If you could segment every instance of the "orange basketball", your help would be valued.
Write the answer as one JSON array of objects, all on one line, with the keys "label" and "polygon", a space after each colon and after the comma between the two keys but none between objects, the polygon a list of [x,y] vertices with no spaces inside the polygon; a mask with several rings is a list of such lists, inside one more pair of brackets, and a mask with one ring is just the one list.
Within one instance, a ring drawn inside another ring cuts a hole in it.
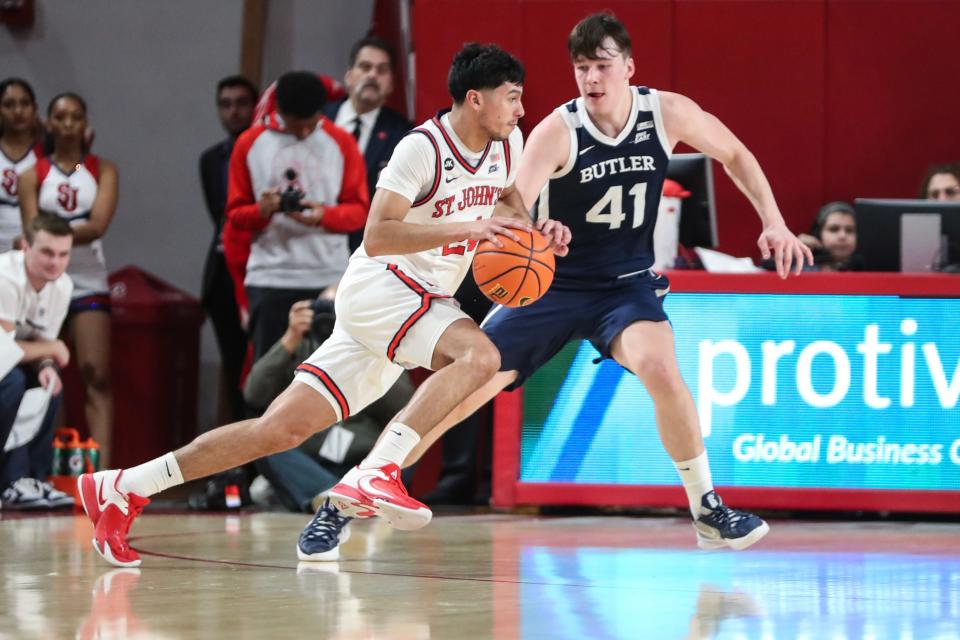
[{"label": "orange basketball", "polygon": [[488,241],[483,241],[479,244],[472,265],[474,279],[482,293],[494,302],[509,307],[521,307],[532,303],[541,297],[551,285],[555,269],[554,253],[548,249],[548,240],[538,231],[529,232],[512,229],[520,239],[519,243],[501,234],[498,238],[504,245],[501,249]]}]

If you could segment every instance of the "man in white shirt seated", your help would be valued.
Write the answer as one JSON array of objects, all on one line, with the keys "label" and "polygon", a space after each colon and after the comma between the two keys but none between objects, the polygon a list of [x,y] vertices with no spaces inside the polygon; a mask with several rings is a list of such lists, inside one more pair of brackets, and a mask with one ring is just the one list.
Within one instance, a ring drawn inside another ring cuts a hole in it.
[{"label": "man in white shirt seated", "polygon": [[[22,352],[19,360],[0,382],[0,445],[7,442],[26,389],[39,386],[49,390],[52,395],[39,431],[30,441],[0,455],[0,509],[47,508],[72,505],[74,500],[45,481],[51,470],[53,425],[62,387],[58,370],[69,362],[69,351],[58,335],[67,313],[73,285],[66,272],[73,243],[73,233],[68,222],[57,216],[42,214],[34,219],[25,231],[26,248],[22,251],[12,251],[0,254],[0,326]],[[16,358],[8,339],[1,350],[6,358]],[[4,369],[12,363],[7,359]]]}]

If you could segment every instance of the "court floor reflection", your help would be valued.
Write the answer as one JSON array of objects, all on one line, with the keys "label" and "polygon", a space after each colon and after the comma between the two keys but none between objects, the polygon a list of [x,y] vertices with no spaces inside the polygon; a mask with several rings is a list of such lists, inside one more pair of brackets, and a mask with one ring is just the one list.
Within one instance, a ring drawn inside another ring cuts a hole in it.
[{"label": "court floor reflection", "polygon": [[496,515],[439,517],[421,532],[395,532],[378,522],[357,522],[339,563],[296,563],[294,544],[304,518],[283,513],[231,516],[148,513],[136,527],[134,544],[145,556],[141,569],[110,569],[90,549],[90,527],[80,516],[0,519],[0,585],[0,638],[75,637],[79,638],[282,637],[305,634],[321,638],[495,638],[500,639],[575,638],[885,639],[960,638],[960,524],[774,522],[769,538],[745,553],[707,553],[696,550],[689,524],[679,519],[607,517],[554,518]]}]

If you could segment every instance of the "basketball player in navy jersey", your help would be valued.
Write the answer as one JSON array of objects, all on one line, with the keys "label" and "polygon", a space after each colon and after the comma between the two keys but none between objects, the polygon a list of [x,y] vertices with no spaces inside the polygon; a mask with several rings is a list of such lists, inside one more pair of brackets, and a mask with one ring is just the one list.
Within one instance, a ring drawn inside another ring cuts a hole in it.
[{"label": "basketball player in navy jersey", "polygon": [[718,119],[684,96],[629,84],[635,70],[629,33],[613,15],[602,13],[587,17],[573,28],[568,44],[580,96],[555,110],[533,129],[522,155],[516,185],[525,206],[535,209],[537,219],[552,218],[572,229],[568,256],[558,262],[553,286],[537,304],[520,308],[494,308],[481,326],[501,352],[501,371],[420,442],[405,463],[412,464],[441,434],[505,389],[514,389],[572,340],[589,339],[605,358],[611,358],[636,375],[653,398],[660,437],[684,484],[700,548],[744,549],[762,538],[770,528],[760,517],[725,506],[714,490],[694,401],[678,370],[672,330],[662,307],[669,286],[666,278],[651,271],[654,261],[653,234],[661,191],[672,148],[682,141],[717,160],[759,213],[763,227],[758,244],[765,259],[773,256],[780,277],[800,272],[805,260],[812,265],[812,253],[787,229],[768,183],[754,156]]}]

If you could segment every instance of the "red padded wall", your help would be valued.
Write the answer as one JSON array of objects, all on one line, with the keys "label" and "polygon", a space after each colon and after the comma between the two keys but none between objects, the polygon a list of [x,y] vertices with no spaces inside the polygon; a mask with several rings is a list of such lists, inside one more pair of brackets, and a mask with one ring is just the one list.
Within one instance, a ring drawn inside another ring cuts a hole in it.
[{"label": "red padded wall", "polygon": [[[806,231],[819,206],[827,200],[863,196],[912,197],[929,161],[960,161],[960,136],[954,123],[960,108],[960,56],[956,55],[960,2],[913,0],[652,0],[625,2],[579,2],[568,0],[499,0],[481,3],[417,0],[414,10],[418,118],[422,119],[450,103],[445,88],[449,60],[466,40],[495,42],[521,57],[528,71],[524,100],[527,116],[520,125],[526,131],[558,104],[577,95],[565,47],[566,37],[577,20],[594,11],[611,8],[630,30],[635,43],[636,83],[685,93],[726,123],[758,157],[770,180],[784,216],[795,230]],[[757,257],[758,219],[718,165],[715,170],[721,250]]]},{"label": "red padded wall", "polygon": [[671,37],[672,0],[652,0],[645,2],[588,2],[568,0],[542,1],[495,0],[478,4],[441,0],[419,0],[415,3],[413,26],[416,55],[416,113],[420,122],[451,103],[445,83],[450,61],[464,43],[472,41],[496,43],[521,59],[527,70],[523,101],[526,113],[520,127],[526,132],[559,104],[578,95],[566,49],[566,39],[576,20],[591,12],[609,8],[629,23],[634,41],[646,43],[656,55],[638,61],[637,83],[663,88],[672,83]]},{"label": "red padded wall", "polygon": [[960,2],[917,1],[830,2],[825,22],[829,57],[824,95],[827,106],[827,144],[824,155],[826,170],[825,192],[828,199],[863,197],[914,197],[929,162],[960,162],[960,52]]},{"label": "red padded wall", "polygon": [[[752,151],[767,174],[784,217],[792,228],[807,228],[810,215],[822,202],[823,105],[819,89],[824,73],[822,21],[824,9],[820,2],[684,2],[676,4],[675,37],[675,90],[690,97],[726,124]],[[754,255],[761,226],[754,209],[725,175],[720,165],[715,164],[715,182],[721,249],[739,255]]]}]

